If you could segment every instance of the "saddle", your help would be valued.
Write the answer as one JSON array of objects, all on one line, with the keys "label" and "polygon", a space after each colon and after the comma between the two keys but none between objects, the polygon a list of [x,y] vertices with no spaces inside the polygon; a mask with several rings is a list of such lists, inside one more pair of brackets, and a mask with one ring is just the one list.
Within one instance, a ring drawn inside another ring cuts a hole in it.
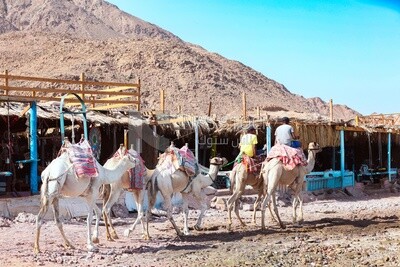
[{"label": "saddle", "polygon": [[301,148],[293,148],[289,146],[281,144],[277,144],[272,147],[267,156],[266,160],[268,161],[274,158],[278,159],[284,164],[284,168],[289,171],[292,170],[297,166],[306,166],[307,164],[307,160],[304,153]]},{"label": "saddle", "polygon": [[192,151],[186,146],[184,146],[180,149],[170,145],[164,153],[160,155],[158,164],[157,165],[161,170],[166,171],[170,174],[174,173],[176,170],[180,170],[186,173],[190,177],[195,176],[199,173],[199,169],[197,161]]},{"label": "saddle", "polygon": [[120,158],[127,154],[130,154],[133,158],[137,159],[137,162],[134,168],[129,169],[128,174],[129,172],[129,185],[130,185],[128,190],[137,190],[144,189],[144,181],[146,173],[146,168],[144,164],[144,161],[138,152],[133,149],[128,150],[124,149],[125,152],[123,156],[119,151],[115,152],[114,156],[112,157],[119,158]]},{"label": "saddle", "polygon": [[75,144],[71,144],[70,142],[66,140],[63,146],[60,150],[59,155],[65,152],[67,153],[69,159],[73,165],[76,174],[79,179],[85,179],[98,177],[98,172],[97,168],[96,163],[92,149],[88,141],[83,138],[79,143]]}]

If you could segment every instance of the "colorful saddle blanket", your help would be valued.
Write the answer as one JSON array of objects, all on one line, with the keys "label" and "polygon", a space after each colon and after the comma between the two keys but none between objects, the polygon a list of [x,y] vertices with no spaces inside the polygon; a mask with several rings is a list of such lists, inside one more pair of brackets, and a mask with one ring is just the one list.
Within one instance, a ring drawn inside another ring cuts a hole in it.
[{"label": "colorful saddle blanket", "polygon": [[166,171],[170,174],[174,173],[175,171],[179,169],[185,172],[189,176],[195,176],[199,173],[199,169],[197,161],[193,153],[187,146],[184,146],[180,149],[173,147],[169,147],[160,157],[158,162],[157,167],[164,171]]},{"label": "colorful saddle blanket", "polygon": [[[125,154],[129,153],[130,155],[136,159],[137,159],[137,162],[134,168],[132,168],[127,172],[129,172],[129,176],[130,188],[128,189],[144,189],[144,181],[146,174],[146,168],[144,162],[144,161],[138,152],[132,149],[128,150],[125,150]],[[114,155],[113,157],[121,158],[125,155],[120,155],[120,154],[118,150]]]},{"label": "colorful saddle blanket", "polygon": [[67,144],[64,149],[67,151],[70,160],[74,166],[74,169],[78,178],[80,179],[85,178],[94,178],[98,176],[98,172],[95,159],[93,153],[92,149],[88,141],[83,139],[79,143],[75,144]]},{"label": "colorful saddle blanket", "polygon": [[234,168],[237,164],[242,163],[245,165],[247,173],[259,174],[261,170],[261,163],[264,161],[265,157],[261,156],[257,156],[254,158],[252,158],[245,154],[239,154],[235,160],[234,166]]},{"label": "colorful saddle blanket", "polygon": [[297,165],[306,166],[307,164],[307,160],[301,148],[293,148],[289,146],[281,144],[276,144],[278,145],[273,146],[269,152],[267,156],[267,161],[271,160],[273,158],[277,158],[284,164],[286,169],[289,170],[293,170]]}]

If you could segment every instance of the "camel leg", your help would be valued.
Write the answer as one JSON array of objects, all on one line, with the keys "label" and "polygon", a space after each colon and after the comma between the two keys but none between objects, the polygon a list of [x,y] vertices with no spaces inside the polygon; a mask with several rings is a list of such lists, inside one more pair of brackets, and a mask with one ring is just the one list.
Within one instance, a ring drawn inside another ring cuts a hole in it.
[{"label": "camel leg", "polygon": [[265,230],[265,209],[267,205],[270,205],[271,199],[271,194],[269,193],[267,193],[266,196],[263,201],[261,205],[261,226],[262,230]]},{"label": "camel leg", "polygon": [[108,202],[110,197],[111,185],[107,184],[104,184],[102,189],[103,207],[102,212],[103,218],[104,224],[105,222],[106,233],[106,237],[108,241],[114,241],[112,237],[111,238],[110,227],[111,221],[110,214],[107,213],[106,208],[107,202]]},{"label": "camel leg", "polygon": [[207,205],[204,194],[201,192],[199,192],[195,194],[195,196],[197,200],[201,207],[200,214],[194,227],[195,230],[199,231],[203,228],[201,226],[203,217],[204,217],[205,212],[207,209]]},{"label": "camel leg", "polygon": [[[98,250],[99,249],[95,246],[93,241],[92,240],[92,230],[91,225],[92,227],[93,212],[95,208],[95,200],[97,197],[98,196],[93,196],[93,192],[92,195],[88,195],[86,198],[87,203],[89,207],[89,210],[87,218],[87,248],[89,252],[97,252]],[[96,211],[96,218],[98,221],[99,217],[99,213],[98,215]],[[99,210],[97,206],[96,205],[98,211]]]},{"label": "camel leg", "polygon": [[151,239],[150,235],[149,234],[149,221],[151,217],[151,210],[154,206],[156,201],[156,192],[153,192],[152,186],[150,184],[148,188],[147,187],[148,201],[148,205],[145,218],[146,224],[145,230],[146,229],[145,239]]},{"label": "camel leg", "polygon": [[42,196],[40,209],[36,218],[36,232],[34,246],[34,253],[40,253],[39,240],[41,227],[43,223],[43,218],[46,213],[48,209],[49,199],[48,201],[47,197]]},{"label": "camel leg", "polygon": [[167,217],[170,221],[174,228],[178,236],[181,236],[182,234],[180,230],[177,226],[173,218],[172,212],[172,208],[171,197],[172,196],[168,195],[167,196],[163,194],[164,199],[164,203],[167,210]]},{"label": "camel leg", "polygon": [[262,199],[262,191],[260,192],[258,192],[258,194],[253,206],[252,225],[256,225],[256,215],[258,204],[261,203]]},{"label": "camel leg", "polygon": [[121,194],[122,190],[114,187],[115,186],[111,186],[109,195],[108,196],[106,203],[103,208],[103,216],[106,227],[106,230],[107,240],[112,241],[119,238],[114,228],[112,223],[111,212],[111,208],[117,201]]},{"label": "camel leg", "polygon": [[[276,200],[276,191],[273,191],[272,196],[272,201],[273,209],[276,217],[277,218],[273,217],[279,224],[282,229],[285,229],[286,227],[281,220],[279,214],[277,207]],[[270,205],[269,208],[271,216],[273,216]]]},{"label": "camel leg", "polygon": [[55,197],[52,203],[52,207],[56,224],[63,238],[64,242],[64,247],[67,248],[72,249],[74,248],[66,237],[65,232],[64,232],[62,223],[59,217],[59,199]]},{"label": "camel leg", "polygon": [[184,227],[183,231],[184,235],[188,235],[190,234],[188,224],[188,216],[189,212],[188,203],[188,194],[182,192],[182,198],[183,202],[182,209],[184,221]]},{"label": "camel leg", "polygon": [[227,202],[228,216],[228,232],[229,230],[230,232],[232,223],[231,214],[233,207],[234,204],[235,208],[235,213],[238,219],[242,226],[246,226],[246,225],[241,218],[239,213],[239,209],[238,200],[242,195],[244,192],[245,187],[245,183],[240,183],[242,184],[237,184],[236,183],[234,192]]},{"label": "camel leg", "polygon": [[94,230],[92,235],[92,239],[93,243],[99,243],[98,231],[100,218],[101,216],[101,211],[98,206],[94,202],[94,209],[95,215],[96,217]]},{"label": "camel leg", "polygon": [[[302,197],[301,192],[297,193],[296,192],[296,196],[293,199],[292,205],[293,207],[293,224],[299,223],[303,222],[303,206],[302,208],[303,201]],[[297,209],[298,205],[300,207],[300,211],[299,218],[297,218]]]},{"label": "camel leg", "polygon": [[228,217],[228,221],[227,225],[228,231],[231,231],[232,219],[231,213],[233,208],[234,203],[236,202],[237,194],[236,192],[228,199],[227,204]]},{"label": "camel leg", "polygon": [[135,230],[136,225],[140,222],[142,223],[143,231],[142,235],[144,239],[147,239],[146,234],[145,226],[144,222],[144,218],[143,205],[142,206],[143,200],[143,194],[142,190],[136,190],[132,192],[133,196],[134,196],[138,214],[136,219],[130,228],[126,229],[124,232],[124,236],[129,237],[130,233]]},{"label": "camel leg", "polygon": [[147,229],[146,231],[145,216],[143,207],[144,197],[144,190],[139,190],[135,193],[137,194],[136,199],[136,203],[138,210],[138,216],[137,220],[141,222],[142,226],[142,238],[146,240],[149,239]]}]

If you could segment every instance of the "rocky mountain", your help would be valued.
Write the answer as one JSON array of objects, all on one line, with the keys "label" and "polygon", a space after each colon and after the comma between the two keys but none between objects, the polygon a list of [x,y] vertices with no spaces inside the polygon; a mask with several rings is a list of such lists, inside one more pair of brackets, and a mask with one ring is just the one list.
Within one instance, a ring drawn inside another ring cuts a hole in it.
[{"label": "rocky mountain", "polygon": [[[109,81],[134,82],[141,78],[142,110],[159,109],[159,91],[164,88],[166,97],[166,108],[175,114],[179,105],[183,113],[195,115],[207,115],[209,103],[212,102],[212,113],[223,119],[237,117],[242,114],[242,92],[246,94],[248,110],[250,114],[259,106],[261,111],[270,115],[278,111],[289,113],[307,118],[325,117],[329,115],[329,107],[327,103],[318,98],[307,99],[292,93],[283,85],[244,65],[237,61],[229,60],[215,53],[210,52],[197,45],[188,43],[171,33],[120,10],[116,6],[100,0],[0,0],[0,58],[3,68],[8,69],[11,74],[64,78],[78,77],[83,72],[88,79]],[[334,119],[347,120],[353,118],[357,112],[345,106],[334,105]]]}]

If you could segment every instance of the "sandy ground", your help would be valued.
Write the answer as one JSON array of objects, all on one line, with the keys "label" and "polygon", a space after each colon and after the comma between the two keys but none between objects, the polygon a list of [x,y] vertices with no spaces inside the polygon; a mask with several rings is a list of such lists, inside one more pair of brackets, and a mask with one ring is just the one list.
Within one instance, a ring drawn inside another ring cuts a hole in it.
[{"label": "sandy ground", "polygon": [[[400,234],[399,211],[400,195],[386,190],[369,190],[367,194],[357,194],[349,196],[340,191],[332,193],[309,197],[304,206],[305,223],[301,226],[296,226],[291,223],[291,208],[284,204],[279,209],[282,218],[287,225],[287,229],[281,229],[268,219],[265,232],[260,229],[260,217],[258,213],[258,226],[250,225],[251,211],[240,211],[249,225],[243,229],[235,219],[232,233],[226,230],[226,212],[214,209],[208,210],[203,224],[205,228],[202,232],[193,230],[190,235],[178,239],[169,221],[162,217],[154,216],[149,228],[153,240],[147,241],[141,240],[141,229],[137,227],[130,237],[124,237],[123,232],[134,219],[135,214],[130,218],[115,218],[114,220],[120,239],[114,242],[106,241],[104,226],[100,226],[100,237],[99,252],[89,254],[86,250],[86,225],[84,219],[75,219],[64,223],[65,232],[76,249],[64,250],[59,232],[53,221],[47,221],[42,228],[41,243],[41,254],[33,255],[34,225],[34,216],[30,214],[21,214],[12,220],[5,218],[0,218],[0,266],[400,266]],[[197,212],[193,210],[190,213],[190,225],[194,225]],[[175,214],[178,225],[182,226],[182,215]]]}]

